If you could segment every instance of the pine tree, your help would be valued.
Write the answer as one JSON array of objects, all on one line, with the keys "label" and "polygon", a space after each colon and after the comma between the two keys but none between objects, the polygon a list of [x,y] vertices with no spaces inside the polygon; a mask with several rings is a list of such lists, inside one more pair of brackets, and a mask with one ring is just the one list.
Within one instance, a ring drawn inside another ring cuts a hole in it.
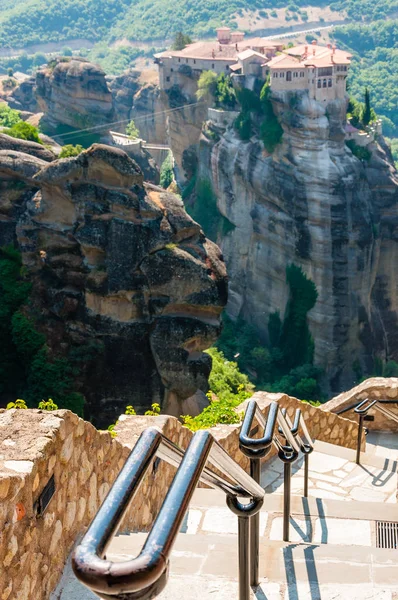
[{"label": "pine tree", "polygon": [[365,91],[365,103],[363,115],[362,120],[364,126],[366,126],[370,123],[372,114],[371,116],[370,98],[370,94],[368,89],[366,86]]}]

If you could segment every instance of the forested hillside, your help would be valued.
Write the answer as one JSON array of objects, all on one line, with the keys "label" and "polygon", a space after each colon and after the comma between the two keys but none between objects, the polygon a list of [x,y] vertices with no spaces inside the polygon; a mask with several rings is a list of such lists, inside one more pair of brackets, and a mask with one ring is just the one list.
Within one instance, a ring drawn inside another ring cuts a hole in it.
[{"label": "forested hillside", "polygon": [[[110,40],[126,37],[130,39],[143,40],[166,39],[182,28],[190,35],[200,36],[212,33],[215,27],[228,22],[233,25],[233,18],[246,9],[267,11],[279,7],[286,7],[294,13],[295,7],[308,6],[308,1],[298,0],[290,3],[286,0],[203,0],[195,2],[191,0],[176,0],[171,3],[167,0],[86,0],[29,0],[23,1],[2,0],[0,10],[0,43],[17,47],[39,42],[67,40],[74,38],[86,38],[90,40],[100,40],[108,36]],[[398,0],[342,0],[330,3],[333,10],[345,11],[348,17],[356,22],[385,19],[398,11]],[[311,5],[326,5],[323,1],[311,1]]]}]

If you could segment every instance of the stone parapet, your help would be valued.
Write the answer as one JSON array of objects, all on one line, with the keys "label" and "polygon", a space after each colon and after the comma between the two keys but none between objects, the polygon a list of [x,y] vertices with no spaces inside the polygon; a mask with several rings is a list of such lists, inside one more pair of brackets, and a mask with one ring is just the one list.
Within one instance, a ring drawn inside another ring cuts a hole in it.
[{"label": "stone parapet", "polygon": [[208,119],[212,121],[213,124],[220,128],[225,129],[231,126],[239,115],[239,111],[229,111],[212,108],[208,108]]},{"label": "stone parapet", "polygon": [[[335,413],[354,404],[357,404],[365,399],[374,400],[396,400],[397,404],[389,404],[386,408],[398,416],[398,378],[393,378],[374,377],[366,380],[354,388],[337,396],[322,406],[322,410]],[[366,421],[366,428],[376,431],[389,431],[394,432],[398,431],[398,423],[381,414],[377,410],[371,409],[368,414],[374,416],[374,421]],[[344,413],[345,418],[359,420],[353,409]]]}]

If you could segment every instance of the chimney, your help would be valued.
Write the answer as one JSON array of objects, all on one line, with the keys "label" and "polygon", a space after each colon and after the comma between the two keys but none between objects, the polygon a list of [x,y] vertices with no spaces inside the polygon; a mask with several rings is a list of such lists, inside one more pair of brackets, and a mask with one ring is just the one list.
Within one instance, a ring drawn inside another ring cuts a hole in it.
[{"label": "chimney", "polygon": [[329,42],[327,45],[328,50],[329,49],[333,48],[332,47],[332,46]]},{"label": "chimney", "polygon": [[317,55],[316,54],[316,50],[314,46],[313,51],[313,56]]},{"label": "chimney", "polygon": [[314,46],[317,45],[317,40],[314,40],[310,43]]},{"label": "chimney", "polygon": [[238,45],[236,42],[235,47],[236,51],[238,51]]},{"label": "chimney", "polygon": [[332,47],[332,53],[334,56],[336,48],[336,47],[334,44]]},{"label": "chimney", "polygon": [[212,58],[215,58],[215,52],[213,48],[212,53]]},{"label": "chimney", "polygon": [[219,47],[219,52],[222,52],[222,48],[220,44]]}]

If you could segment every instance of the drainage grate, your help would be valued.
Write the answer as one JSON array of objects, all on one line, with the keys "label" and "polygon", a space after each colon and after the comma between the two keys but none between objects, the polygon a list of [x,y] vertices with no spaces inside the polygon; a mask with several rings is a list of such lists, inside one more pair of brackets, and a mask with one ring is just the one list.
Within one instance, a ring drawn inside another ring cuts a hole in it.
[{"label": "drainage grate", "polygon": [[398,523],[390,522],[376,521],[376,547],[380,548],[391,549],[398,549]]}]

